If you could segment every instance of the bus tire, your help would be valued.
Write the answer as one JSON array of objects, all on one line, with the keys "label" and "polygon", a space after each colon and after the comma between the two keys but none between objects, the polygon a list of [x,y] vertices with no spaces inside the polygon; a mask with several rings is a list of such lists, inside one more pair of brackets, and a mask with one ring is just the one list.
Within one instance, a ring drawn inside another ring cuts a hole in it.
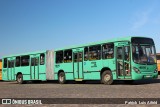
[{"label": "bus tire", "polygon": [[101,82],[106,85],[111,85],[113,82],[113,77],[111,71],[107,70],[103,72],[101,78]]},{"label": "bus tire", "polygon": [[18,84],[23,84],[24,83],[23,79],[23,75],[22,74],[18,74],[18,75],[16,79]]},{"label": "bus tire", "polygon": [[58,76],[58,80],[60,84],[65,84],[66,82],[65,73],[64,72],[60,72]]}]

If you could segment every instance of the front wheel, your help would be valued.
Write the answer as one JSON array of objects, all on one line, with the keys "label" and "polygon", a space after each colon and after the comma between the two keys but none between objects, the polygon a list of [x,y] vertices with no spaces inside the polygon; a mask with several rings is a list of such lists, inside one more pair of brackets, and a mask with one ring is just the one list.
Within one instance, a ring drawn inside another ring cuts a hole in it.
[{"label": "front wheel", "polygon": [[65,73],[64,72],[60,72],[62,73],[59,73],[58,78],[59,83],[62,84],[66,83]]},{"label": "front wheel", "polygon": [[16,79],[18,84],[23,84],[24,83],[23,79],[23,75],[22,74],[18,74],[18,75]]},{"label": "front wheel", "polygon": [[113,82],[113,77],[111,71],[107,70],[103,72],[101,76],[101,82],[106,85],[111,85]]}]

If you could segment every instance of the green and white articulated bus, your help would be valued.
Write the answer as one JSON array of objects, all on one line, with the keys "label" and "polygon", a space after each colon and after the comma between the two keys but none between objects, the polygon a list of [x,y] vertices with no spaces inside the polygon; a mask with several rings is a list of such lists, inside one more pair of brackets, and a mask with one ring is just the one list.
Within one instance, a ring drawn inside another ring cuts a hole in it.
[{"label": "green and white articulated bus", "polygon": [[123,80],[128,82],[132,82],[134,80],[140,80],[144,79],[157,78],[158,76],[156,60],[156,52],[154,42],[152,38],[144,37],[125,37],[127,38],[116,39],[100,42],[93,43],[84,45],[66,48],[61,49],[36,52],[29,53],[16,55],[6,56],[2,59],[3,64],[2,75],[3,80],[7,81],[16,80],[20,85],[26,81],[39,80],[58,80],[62,84],[66,83],[67,80],[83,81],[90,80],[100,80],[104,84],[108,84],[108,85],[112,84],[114,80]]}]

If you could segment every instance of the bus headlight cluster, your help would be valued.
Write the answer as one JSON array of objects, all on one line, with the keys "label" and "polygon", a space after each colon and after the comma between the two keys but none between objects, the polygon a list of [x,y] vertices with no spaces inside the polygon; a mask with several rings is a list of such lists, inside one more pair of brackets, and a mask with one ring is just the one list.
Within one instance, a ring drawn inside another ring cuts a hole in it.
[{"label": "bus headlight cluster", "polygon": [[139,69],[135,67],[133,67],[134,71],[137,73],[141,73]]},{"label": "bus headlight cluster", "polygon": [[157,71],[157,69],[155,69],[154,73],[158,72]]}]

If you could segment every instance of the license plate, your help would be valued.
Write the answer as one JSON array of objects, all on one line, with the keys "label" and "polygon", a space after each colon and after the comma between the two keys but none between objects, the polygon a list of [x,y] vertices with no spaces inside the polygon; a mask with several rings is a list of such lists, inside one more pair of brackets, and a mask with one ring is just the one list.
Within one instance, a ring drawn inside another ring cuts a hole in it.
[{"label": "license plate", "polygon": [[145,77],[147,77],[147,78],[152,76],[149,75]]}]

